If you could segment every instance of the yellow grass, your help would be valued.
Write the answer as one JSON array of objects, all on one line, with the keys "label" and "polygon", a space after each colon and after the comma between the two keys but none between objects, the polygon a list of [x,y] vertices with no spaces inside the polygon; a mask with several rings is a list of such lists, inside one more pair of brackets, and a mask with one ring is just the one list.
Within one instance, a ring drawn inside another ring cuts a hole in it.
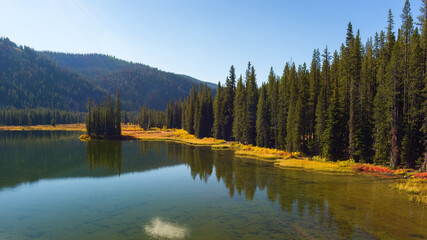
[{"label": "yellow grass", "polygon": [[427,204],[427,180],[423,179],[402,179],[393,185],[393,187],[397,189],[401,192],[403,192],[409,194],[410,200],[413,201],[425,204]]},{"label": "yellow grass", "polygon": [[283,160],[280,160],[276,161],[275,165],[279,167],[286,168],[301,168],[309,170],[318,171],[328,172],[345,173],[353,173],[354,171],[350,166],[342,165],[340,165],[339,161],[338,163],[330,162],[324,162],[314,161],[306,159],[287,159]]},{"label": "yellow grass", "polygon": [[139,140],[150,141],[168,141],[179,142],[194,145],[209,146],[213,145],[222,144],[226,142],[223,140],[219,140],[212,138],[207,138],[199,139],[182,129],[166,129],[152,128],[148,130],[141,129],[140,127],[133,125],[127,125],[124,127],[122,127],[122,135],[131,136]]},{"label": "yellow grass", "polygon": [[259,153],[254,151],[240,150],[235,150],[235,155],[238,156],[248,157],[255,158],[263,160],[276,160],[280,157],[274,154],[263,153]]}]

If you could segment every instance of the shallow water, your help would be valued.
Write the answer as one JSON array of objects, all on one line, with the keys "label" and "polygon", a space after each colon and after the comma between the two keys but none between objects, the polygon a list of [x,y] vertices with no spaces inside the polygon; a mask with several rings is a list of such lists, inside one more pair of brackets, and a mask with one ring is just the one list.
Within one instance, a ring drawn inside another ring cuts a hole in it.
[{"label": "shallow water", "polygon": [[173,143],[128,141],[124,142],[94,141],[86,143],[78,140],[79,133],[67,132],[0,132],[0,239],[427,239],[427,212],[424,206],[409,202],[407,196],[388,188],[393,180],[381,179],[365,176],[317,174],[300,170],[286,170],[275,168],[270,164],[249,159],[235,158],[232,151],[213,151],[207,147],[195,147]]}]

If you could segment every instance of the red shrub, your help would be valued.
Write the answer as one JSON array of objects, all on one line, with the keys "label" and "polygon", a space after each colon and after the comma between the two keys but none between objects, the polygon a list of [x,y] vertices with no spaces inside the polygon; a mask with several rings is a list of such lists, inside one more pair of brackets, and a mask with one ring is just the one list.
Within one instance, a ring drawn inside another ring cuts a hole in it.
[{"label": "red shrub", "polygon": [[413,175],[414,178],[427,179],[427,172],[423,172],[425,173],[417,173]]},{"label": "red shrub", "polygon": [[388,168],[386,167],[369,164],[356,164],[353,168],[356,170],[363,172],[381,173],[392,173],[392,171]]}]

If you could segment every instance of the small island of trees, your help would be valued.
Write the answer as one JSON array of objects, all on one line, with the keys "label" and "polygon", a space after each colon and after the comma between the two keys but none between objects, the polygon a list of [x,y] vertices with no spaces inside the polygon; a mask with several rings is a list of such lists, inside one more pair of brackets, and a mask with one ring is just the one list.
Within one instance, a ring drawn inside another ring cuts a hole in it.
[{"label": "small island of trees", "polygon": [[88,111],[86,119],[86,126],[87,134],[92,138],[108,138],[121,135],[121,116],[120,103],[119,90],[117,89],[116,101],[113,108],[113,101],[111,95],[104,101],[99,104],[94,101],[91,102],[90,97],[88,100],[88,106],[87,104]]}]

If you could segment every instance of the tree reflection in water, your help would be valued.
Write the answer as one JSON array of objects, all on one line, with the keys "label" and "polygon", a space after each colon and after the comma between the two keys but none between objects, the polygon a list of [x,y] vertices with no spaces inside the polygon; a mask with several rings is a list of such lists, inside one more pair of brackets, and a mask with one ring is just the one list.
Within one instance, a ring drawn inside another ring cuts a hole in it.
[{"label": "tree reflection in water", "polygon": [[108,172],[113,173],[117,172],[118,176],[121,174],[122,156],[122,141],[105,141],[94,140],[87,142],[86,147],[87,151],[87,159],[89,167],[91,171],[95,170],[97,168],[105,168]]}]

